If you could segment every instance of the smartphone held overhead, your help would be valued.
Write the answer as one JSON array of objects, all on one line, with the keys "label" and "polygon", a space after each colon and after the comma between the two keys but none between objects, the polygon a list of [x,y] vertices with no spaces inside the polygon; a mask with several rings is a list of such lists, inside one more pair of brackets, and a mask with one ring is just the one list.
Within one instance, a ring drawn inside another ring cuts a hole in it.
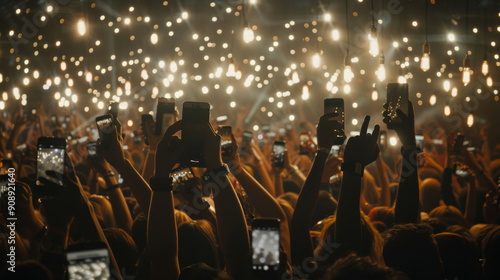
[{"label": "smartphone held overhead", "polygon": [[55,172],[57,177],[57,174],[65,174],[65,161],[66,143],[66,139],[62,138],[40,137],[37,144],[37,161],[36,184],[43,187],[43,183],[39,180],[43,178],[58,185],[63,186],[63,182],[62,177],[55,178],[47,174],[48,170],[49,171]]},{"label": "smartphone held overhead", "polygon": [[334,145],[342,145],[344,141],[345,122],[345,118],[344,101],[342,98],[328,98],[324,100],[324,114],[333,114],[332,119],[338,121],[342,126],[342,131],[336,129],[336,137],[334,141]]}]

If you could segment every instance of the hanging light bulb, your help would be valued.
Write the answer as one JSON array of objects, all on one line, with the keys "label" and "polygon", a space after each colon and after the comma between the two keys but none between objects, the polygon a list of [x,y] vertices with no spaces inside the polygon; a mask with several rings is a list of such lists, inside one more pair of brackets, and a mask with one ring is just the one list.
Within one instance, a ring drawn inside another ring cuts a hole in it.
[{"label": "hanging light bulb", "polygon": [[142,79],[145,80],[147,80],[149,77],[148,73],[146,69],[142,69],[141,74],[140,74]]},{"label": "hanging light bulb", "polygon": [[463,64],[463,71],[462,81],[465,87],[466,86],[470,83],[471,74],[470,73],[470,60],[468,54],[469,53],[467,53],[464,59]]},{"label": "hanging light bulb", "polygon": [[302,88],[302,99],[305,100],[309,99],[309,89],[308,85],[304,85]]},{"label": "hanging light bulb", "polygon": [[385,59],[384,55],[385,54],[381,53],[379,61],[380,63],[378,68],[376,72],[377,78],[378,76],[379,81],[384,81],[386,78],[385,60]]},{"label": "hanging light bulb", "polygon": [[314,68],[319,68],[321,63],[321,58],[319,53],[317,51],[312,57],[312,64]]},{"label": "hanging light bulb", "polygon": [[170,66],[170,68],[171,72],[175,73],[178,69],[177,63],[175,61],[171,61]]},{"label": "hanging light bulb", "polygon": [[151,43],[153,44],[157,44],[158,42],[158,35],[156,33],[152,33],[154,34],[151,34],[150,39]]},{"label": "hanging light bulb", "polygon": [[92,74],[91,72],[87,72],[85,75],[85,77],[86,81],[90,83],[92,80]]},{"label": "hanging light bulb", "polygon": [[451,91],[451,95],[452,97],[456,97],[458,95],[458,91],[457,87],[453,87]]},{"label": "hanging light bulb", "polygon": [[344,70],[343,77],[345,83],[350,83],[354,77],[354,73],[352,71],[350,63],[349,55],[347,54],[345,58],[345,66]]},{"label": "hanging light bulb", "polygon": [[378,91],[374,89],[372,92],[372,93],[371,97],[373,101],[377,101],[378,99]]},{"label": "hanging light bulb", "polygon": [[429,100],[430,105],[433,106],[435,105],[437,100],[436,95],[432,95]]},{"label": "hanging light bulb", "polygon": [[450,82],[447,80],[446,79],[443,83],[443,87],[446,92],[447,92],[449,91],[451,86],[450,87]]},{"label": "hanging light bulb", "polygon": [[300,80],[299,75],[297,71],[294,71],[292,74],[292,82],[295,84],[300,82]]},{"label": "hanging light bulb", "polygon": [[254,33],[252,29],[250,27],[248,23],[248,22],[245,21],[244,25],[245,25],[243,33],[243,38],[246,44],[247,43],[252,42],[254,39]]},{"label": "hanging light bulb", "polygon": [[377,30],[375,26],[376,25],[372,25],[370,29],[369,37],[370,47],[369,53],[374,57],[376,57],[379,53],[379,48],[377,36]]},{"label": "hanging light bulb", "polygon": [[333,29],[332,32],[332,37],[334,41],[338,41],[340,38],[340,34],[338,29]]},{"label": "hanging light bulb", "polygon": [[349,84],[345,84],[343,88],[344,89],[344,93],[346,94],[349,94],[351,91],[351,86]]},{"label": "hanging light bulb", "polygon": [[430,69],[430,46],[429,42],[426,41],[423,46],[423,54],[421,59],[421,63],[420,68],[421,66],[422,71],[426,72],[427,71]]},{"label": "hanging light bulb", "polygon": [[449,116],[451,114],[451,110],[449,105],[446,105],[444,108],[444,114],[445,116]]},{"label": "hanging light bulb", "polygon": [[486,84],[488,87],[492,87],[493,85],[493,81],[491,76],[488,76],[486,79]]},{"label": "hanging light bulb", "polygon": [[80,36],[84,36],[86,33],[86,25],[84,19],[79,19],[77,25],[77,29]]},{"label": "hanging light bulb", "polygon": [[489,67],[487,59],[487,56],[485,55],[484,59],[482,64],[481,71],[484,76],[487,76],[489,72]]},{"label": "hanging light bulb", "polygon": [[468,115],[467,122],[468,127],[472,127],[474,123],[474,117],[472,113],[471,113]]},{"label": "hanging light bulb", "polygon": [[227,77],[235,77],[236,75],[236,68],[234,62],[234,58],[231,58],[228,67],[226,74]]}]

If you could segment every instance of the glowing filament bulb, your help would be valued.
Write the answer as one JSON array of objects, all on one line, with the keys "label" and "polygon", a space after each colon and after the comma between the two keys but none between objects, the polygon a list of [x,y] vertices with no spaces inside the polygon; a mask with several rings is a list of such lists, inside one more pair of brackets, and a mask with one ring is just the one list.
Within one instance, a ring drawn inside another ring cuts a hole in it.
[{"label": "glowing filament bulb", "polygon": [[350,83],[354,77],[354,73],[353,73],[350,65],[345,65],[343,76],[343,78],[346,83]]},{"label": "glowing filament bulb", "polygon": [[492,87],[493,85],[493,81],[491,76],[488,76],[486,80],[486,83],[488,87]]},{"label": "glowing filament bulb", "polygon": [[248,26],[245,26],[243,34],[243,38],[246,44],[247,43],[252,42],[254,39],[254,33],[252,29]]},{"label": "glowing filament bulb", "polygon": [[384,64],[380,64],[376,72],[377,78],[378,76],[379,81],[384,81],[386,78],[386,70]]},{"label": "glowing filament bulb", "polygon": [[314,68],[319,68],[321,63],[321,58],[319,53],[315,53],[312,58],[312,64]]},{"label": "glowing filament bulb", "polygon": [[60,67],[62,71],[66,71],[67,67],[67,65],[65,61],[62,61],[60,65]]},{"label": "glowing filament bulb", "polygon": [[446,79],[443,83],[443,87],[446,92],[448,92],[450,89],[450,82],[447,80]]},{"label": "glowing filament bulb", "polygon": [[79,19],[77,25],[77,29],[80,36],[82,36],[86,34],[86,25],[84,19]]},{"label": "glowing filament bulb", "polygon": [[378,56],[379,52],[379,49],[377,35],[376,29],[374,29],[374,31],[369,37],[370,46],[369,53],[374,57]]},{"label": "glowing filament bulb", "polygon": [[299,75],[297,71],[294,71],[292,74],[292,80],[294,84],[299,83],[300,81]]},{"label": "glowing filament bulb", "polygon": [[451,95],[452,97],[456,97],[458,95],[458,91],[457,87],[453,87],[451,93]]},{"label": "glowing filament bulb", "polygon": [[85,77],[86,81],[90,83],[92,80],[92,74],[91,72],[87,72],[85,75]]},{"label": "glowing filament bulb", "polygon": [[486,76],[489,72],[489,66],[487,60],[485,59],[482,64],[481,71],[484,76]]},{"label": "glowing filament bulb", "polygon": [[472,127],[474,123],[474,117],[472,113],[471,113],[468,115],[467,122],[468,127]]},{"label": "glowing filament bulb", "polygon": [[146,69],[142,69],[141,73],[141,77],[143,80],[147,80],[149,78],[148,73]]},{"label": "glowing filament bulb", "polygon": [[402,84],[407,83],[407,81],[405,77],[403,75],[399,75],[398,79],[398,83]]},{"label": "glowing filament bulb", "polygon": [[436,95],[432,95],[430,98],[429,102],[431,106],[434,106],[435,105],[437,100]]},{"label": "glowing filament bulb", "polygon": [[304,85],[302,89],[302,99],[305,100],[309,99],[309,87],[306,85]]},{"label": "glowing filament bulb", "polygon": [[170,68],[171,72],[175,73],[178,69],[177,63],[174,61],[173,60],[170,64]]},{"label": "glowing filament bulb", "polygon": [[470,82],[471,77],[470,68],[470,60],[467,53],[463,62],[462,83],[463,81],[464,86],[467,86]]},{"label": "glowing filament bulb", "polygon": [[152,44],[157,44],[158,42],[158,35],[156,33],[152,33],[150,39]]},{"label": "glowing filament bulb", "polygon": [[339,29],[334,29],[332,32],[332,37],[334,41],[338,41],[340,38],[340,34],[338,30]]},{"label": "glowing filament bulb", "polygon": [[373,101],[377,101],[378,99],[378,94],[377,90],[373,90],[372,93],[371,97]]},{"label": "glowing filament bulb", "polygon": [[426,72],[427,71],[430,69],[430,44],[427,42],[425,42],[423,46],[423,54],[421,59],[421,63],[420,68],[421,66],[422,71]]},{"label": "glowing filament bulb", "polygon": [[226,74],[227,77],[235,77],[236,75],[236,70],[234,62],[234,60],[235,59],[231,58]]},{"label": "glowing filament bulb", "polygon": [[449,105],[446,105],[444,108],[444,114],[445,116],[449,116],[451,114],[451,110]]}]

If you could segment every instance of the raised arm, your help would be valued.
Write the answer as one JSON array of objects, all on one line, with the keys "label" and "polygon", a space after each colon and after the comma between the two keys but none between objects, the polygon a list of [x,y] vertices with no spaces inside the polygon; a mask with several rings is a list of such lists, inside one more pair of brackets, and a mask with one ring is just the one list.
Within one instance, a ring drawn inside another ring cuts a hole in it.
[{"label": "raised arm", "polygon": [[359,136],[350,138],[345,148],[344,157],[344,162],[342,165],[343,177],[341,191],[340,191],[336,217],[335,230],[335,243],[340,244],[339,250],[343,253],[353,251],[358,254],[362,253],[361,238],[360,195],[361,195],[361,183],[364,167],[377,159],[379,152],[379,148],[377,144],[379,129],[378,125],[375,126],[372,134],[367,133],[370,117],[366,115]]},{"label": "raised arm", "polygon": [[243,210],[237,196],[235,191],[227,177],[227,174],[223,171],[219,171],[223,165],[220,149],[220,136],[215,134],[210,124],[200,127],[204,141],[204,157],[207,168],[207,173],[211,179],[205,187],[212,191],[215,204],[219,239],[227,270],[232,279],[251,279],[251,269],[250,246],[248,232]]},{"label": "raised arm", "polygon": [[158,145],[158,157],[156,157],[155,171],[151,181],[152,193],[148,219],[148,245],[151,255],[151,279],[178,279],[180,272],[178,257],[178,244],[177,227],[175,219],[172,189],[172,180],[169,175],[175,164],[179,162],[181,157],[183,148],[180,139],[173,135],[180,130],[181,122],[177,122],[170,126],[167,130],[164,137]]},{"label": "raised arm", "polygon": [[[418,151],[416,145],[414,122],[414,114],[412,102],[409,102],[408,116],[398,109],[397,114],[397,118],[401,120],[401,124],[397,125],[394,129],[403,145],[402,150],[402,156],[403,154],[401,176],[396,200],[395,211],[395,223],[401,224],[404,223],[417,223],[419,220],[419,185],[418,180],[417,157]],[[388,112],[386,109],[383,114],[385,123],[389,122]],[[387,104],[383,105],[387,109]]]},{"label": "raised arm", "polygon": [[381,190],[380,197],[380,206],[392,207],[391,202],[390,194],[389,181],[386,170],[385,164],[383,160],[381,155],[380,154],[377,158],[376,163],[376,170],[378,181],[380,185]]},{"label": "raised arm", "polygon": [[151,177],[154,173],[157,148],[158,144],[162,138],[162,135],[155,135],[155,121],[150,121],[142,126],[146,129],[146,131],[149,142],[149,149],[144,161],[144,167],[141,174],[143,178],[147,179]]},{"label": "raised arm", "polygon": [[328,154],[333,144],[337,133],[343,133],[341,125],[332,118],[333,114],[328,114],[321,117],[318,126],[318,144],[319,148],[310,172],[300,193],[292,219],[291,238],[292,260],[292,265],[296,265],[300,266],[305,259],[313,257],[313,246],[309,231],[309,227],[315,208],[319,194],[322,176]]}]

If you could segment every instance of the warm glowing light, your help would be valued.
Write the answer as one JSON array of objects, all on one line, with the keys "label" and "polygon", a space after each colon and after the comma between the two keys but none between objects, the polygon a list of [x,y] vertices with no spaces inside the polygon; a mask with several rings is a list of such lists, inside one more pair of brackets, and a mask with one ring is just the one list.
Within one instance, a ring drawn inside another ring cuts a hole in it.
[{"label": "warm glowing light", "polygon": [[423,53],[423,55],[421,59],[421,63],[420,68],[425,72],[429,70],[430,68],[430,57],[429,53]]},{"label": "warm glowing light", "polygon": [[470,83],[471,76],[470,69],[470,60],[468,54],[466,54],[466,55],[463,62],[462,81],[465,87],[466,86]]},{"label": "warm glowing light", "polygon": [[292,74],[292,82],[295,84],[300,82],[300,80],[299,75],[297,71],[294,71]]},{"label": "warm glowing light", "polygon": [[312,64],[314,68],[319,68],[321,63],[321,58],[319,53],[315,53],[312,58]]},{"label": "warm glowing light", "polygon": [[248,43],[253,41],[255,37],[253,30],[248,26],[245,26],[243,34],[243,36],[245,43]]},{"label": "warm glowing light", "polygon": [[482,64],[481,71],[484,76],[488,75],[489,71],[489,68],[488,61],[485,59]]},{"label": "warm glowing light", "polygon": [[452,97],[456,97],[458,95],[458,91],[457,87],[453,87],[451,93],[451,95]]},{"label": "warm glowing light", "polygon": [[344,71],[343,74],[343,78],[346,83],[350,83],[354,77],[354,73],[353,73],[350,65],[345,65]]},{"label": "warm glowing light", "polygon": [[156,33],[152,33],[154,34],[151,34],[150,39],[152,44],[157,44],[158,42],[158,35]]},{"label": "warm glowing light", "polygon": [[332,29],[332,37],[334,41],[338,41],[340,38],[340,34],[338,29],[334,29],[333,31]]},{"label": "warm glowing light", "polygon": [[236,75],[236,68],[234,63],[234,59],[232,57],[228,66],[228,71],[227,69],[226,76],[229,77],[235,77]]},{"label": "warm glowing light", "polygon": [[378,76],[379,81],[384,81],[386,78],[386,71],[385,66],[384,64],[380,64],[376,72],[377,78]]},{"label": "warm glowing light", "polygon": [[66,71],[67,67],[66,62],[64,61],[62,61],[60,65],[60,67],[62,71]]},{"label": "warm glowing light", "polygon": [[471,113],[468,115],[467,122],[468,127],[472,127],[474,123],[474,117],[472,113]]},{"label": "warm glowing light", "polygon": [[397,141],[396,137],[390,137],[389,140],[390,145],[392,146],[396,146],[398,141]]},{"label": "warm glowing light", "polygon": [[446,105],[444,108],[444,114],[445,116],[449,116],[451,114],[451,110],[449,105]]},{"label": "warm glowing light", "polygon": [[302,88],[302,99],[305,100],[309,99],[310,94],[309,93],[309,87],[306,85],[305,84]]},{"label": "warm glowing light", "polygon": [[351,92],[351,88],[349,84],[345,84],[343,89],[345,94],[349,94]]},{"label": "warm glowing light", "polygon": [[443,83],[443,87],[446,92],[447,92],[449,91],[451,86],[449,81],[447,80],[446,79]]},{"label": "warm glowing light", "polygon": [[178,70],[178,67],[176,62],[174,61],[173,60],[170,64],[170,71],[174,73]]},{"label": "warm glowing light", "polygon": [[90,83],[92,80],[92,74],[91,72],[87,72],[85,75],[85,77],[86,81]]},{"label": "warm glowing light", "polygon": [[368,38],[369,38],[370,46],[369,53],[374,57],[378,56],[379,52],[379,48],[377,36],[377,31],[375,26],[373,24],[370,29],[370,32]]},{"label": "warm glowing light", "polygon": [[128,120],[127,122],[127,126],[130,127],[132,127],[134,123],[133,120]]},{"label": "warm glowing light", "polygon": [[435,105],[437,100],[436,95],[432,95],[429,100],[430,105],[433,106]]},{"label": "warm glowing light", "polygon": [[84,19],[79,19],[77,25],[77,29],[80,36],[81,36],[85,35],[87,30],[86,29],[86,25]]},{"label": "warm glowing light", "polygon": [[399,75],[398,79],[398,83],[402,84],[407,83],[407,79],[402,75]]},{"label": "warm glowing light", "polygon": [[493,85],[493,80],[491,76],[488,76],[486,79],[486,83],[488,87],[492,87]]},{"label": "warm glowing light", "polygon": [[371,96],[371,97],[373,101],[377,101],[378,99],[378,92],[377,90],[373,90]]}]

